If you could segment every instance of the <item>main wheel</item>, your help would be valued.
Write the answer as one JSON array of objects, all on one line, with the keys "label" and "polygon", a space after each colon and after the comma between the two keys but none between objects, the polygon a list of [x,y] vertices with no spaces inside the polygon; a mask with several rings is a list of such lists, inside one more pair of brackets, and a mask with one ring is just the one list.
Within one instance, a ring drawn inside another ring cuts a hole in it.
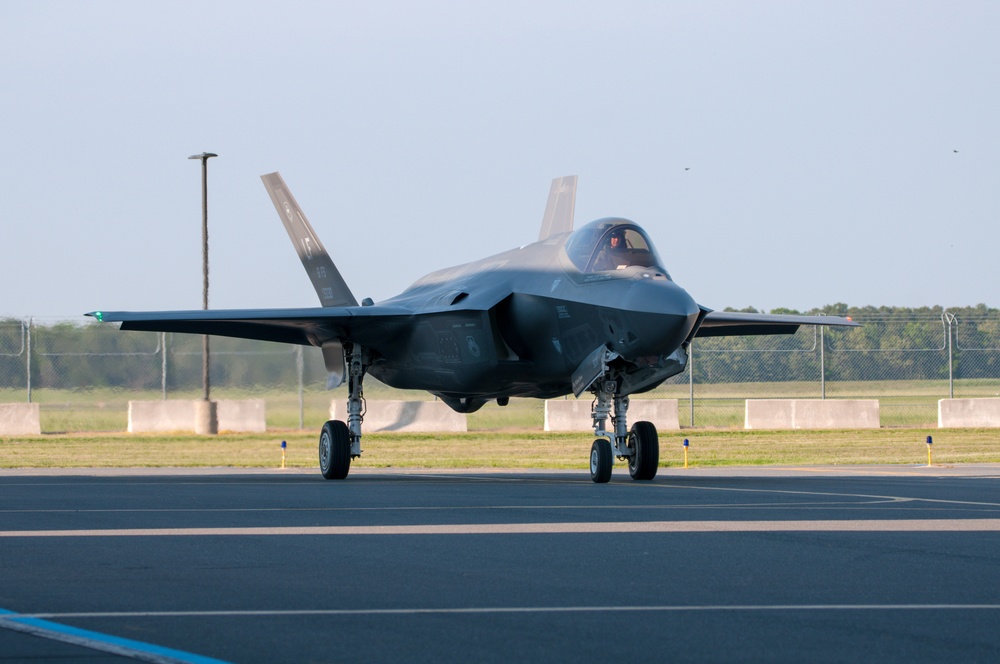
[{"label": "main wheel", "polygon": [[347,477],[350,468],[351,458],[351,448],[349,431],[345,423],[341,421],[334,420],[326,422],[323,426],[319,441],[319,458],[322,475],[327,479],[343,479]]},{"label": "main wheel", "polygon": [[651,480],[655,477],[658,467],[659,455],[658,434],[654,425],[646,421],[640,421],[633,424],[629,435],[628,446],[634,453],[629,458],[629,471],[632,478],[636,480]]},{"label": "main wheel", "polygon": [[611,444],[607,439],[595,439],[592,445],[590,460],[590,472],[592,480],[596,483],[608,483],[611,477],[613,464],[613,458]]}]

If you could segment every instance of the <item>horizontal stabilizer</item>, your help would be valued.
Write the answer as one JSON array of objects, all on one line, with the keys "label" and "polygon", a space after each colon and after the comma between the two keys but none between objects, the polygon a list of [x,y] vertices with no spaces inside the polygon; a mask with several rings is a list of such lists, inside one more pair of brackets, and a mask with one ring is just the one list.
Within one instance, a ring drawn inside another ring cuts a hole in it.
[{"label": "horizontal stabilizer", "polygon": [[260,176],[308,275],[319,297],[322,306],[327,307],[357,306],[357,301],[279,174],[276,172]]}]

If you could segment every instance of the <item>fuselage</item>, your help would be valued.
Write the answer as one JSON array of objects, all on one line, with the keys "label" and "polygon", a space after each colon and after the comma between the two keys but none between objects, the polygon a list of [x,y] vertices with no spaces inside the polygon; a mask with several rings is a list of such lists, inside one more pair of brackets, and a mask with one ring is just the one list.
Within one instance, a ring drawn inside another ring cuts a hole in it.
[{"label": "fuselage", "polygon": [[[572,392],[571,375],[600,346],[614,352],[626,377],[625,394],[648,390],[685,368],[685,346],[695,330],[702,309],[670,278],[644,233],[636,224],[623,219],[602,219],[574,231],[467,264],[431,273],[397,296],[378,305],[415,314],[408,325],[386,330],[386,338],[366,345],[374,353],[369,372],[383,382],[399,388],[428,390],[446,399],[490,400],[516,396],[550,398]],[[633,238],[616,263],[607,261],[601,245],[616,229]],[[397,338],[403,328],[409,338]]]}]

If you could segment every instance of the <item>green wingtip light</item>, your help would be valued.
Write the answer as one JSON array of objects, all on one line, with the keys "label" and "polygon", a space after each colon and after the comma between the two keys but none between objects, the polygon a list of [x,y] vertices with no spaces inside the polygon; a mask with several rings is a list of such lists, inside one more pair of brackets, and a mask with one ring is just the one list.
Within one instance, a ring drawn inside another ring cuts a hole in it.
[{"label": "green wingtip light", "polygon": [[93,314],[94,316],[98,321],[103,322],[103,313],[104,312],[98,311]]}]

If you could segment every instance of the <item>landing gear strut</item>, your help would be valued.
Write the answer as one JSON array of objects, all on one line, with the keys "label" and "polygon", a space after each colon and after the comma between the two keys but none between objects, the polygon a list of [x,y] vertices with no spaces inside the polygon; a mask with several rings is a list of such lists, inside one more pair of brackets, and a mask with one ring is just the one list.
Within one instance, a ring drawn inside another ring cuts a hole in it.
[{"label": "landing gear strut", "polygon": [[327,479],[343,479],[347,477],[352,459],[361,455],[361,427],[364,417],[364,400],[362,386],[363,378],[367,368],[364,363],[362,349],[356,344],[351,344],[345,347],[345,358],[348,369],[349,390],[347,423],[337,420],[326,421],[322,429],[319,441],[319,457],[320,467],[323,477]]},{"label": "landing gear strut", "polygon": [[[654,425],[646,421],[635,422],[630,431],[627,426],[628,396],[621,395],[619,382],[615,379],[614,372],[609,370],[595,382],[591,389],[594,396],[592,407],[592,416],[594,432],[597,437],[592,446],[590,461],[591,479],[596,483],[607,483],[611,478],[614,456],[627,461],[631,478],[637,480],[652,480],[656,475],[659,458],[658,434]],[[606,430],[606,422],[610,416],[613,431]]]}]

